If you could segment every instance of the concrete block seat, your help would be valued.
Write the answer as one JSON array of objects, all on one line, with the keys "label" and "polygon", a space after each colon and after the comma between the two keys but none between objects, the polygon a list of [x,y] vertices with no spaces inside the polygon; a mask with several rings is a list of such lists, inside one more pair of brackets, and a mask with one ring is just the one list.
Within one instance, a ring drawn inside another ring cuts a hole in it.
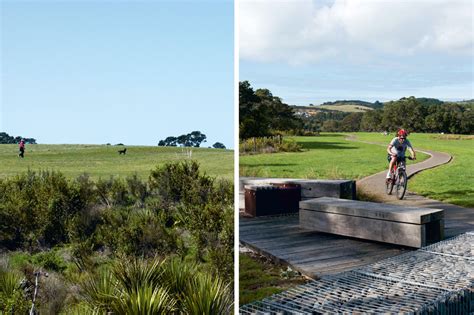
[{"label": "concrete block seat", "polygon": [[244,209],[245,207],[245,185],[260,185],[283,184],[297,184],[301,186],[301,200],[311,199],[321,197],[332,197],[346,199],[356,199],[356,182],[353,180],[322,180],[302,179],[280,178],[270,178],[248,177],[239,177],[239,189],[240,195],[239,204],[239,208]]},{"label": "concrete block seat", "polygon": [[305,229],[352,237],[389,243],[419,248],[439,241],[444,238],[444,211],[439,209],[432,209],[413,207],[408,207],[386,204],[325,197],[300,202],[299,218],[300,222],[300,227]]}]

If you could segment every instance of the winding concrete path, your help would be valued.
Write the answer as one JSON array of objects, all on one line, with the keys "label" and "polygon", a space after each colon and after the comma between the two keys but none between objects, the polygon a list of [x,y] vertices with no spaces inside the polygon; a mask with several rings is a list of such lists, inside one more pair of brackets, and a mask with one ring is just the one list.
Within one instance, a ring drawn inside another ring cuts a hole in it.
[{"label": "winding concrete path", "polygon": [[[408,190],[406,194],[403,200],[398,200],[395,195],[387,195],[385,192],[385,180],[387,169],[376,174],[369,176],[357,181],[357,189],[365,194],[370,196],[378,201],[387,203],[410,206],[417,206],[431,208],[436,208],[445,210],[445,236],[449,237],[470,231],[474,231],[474,209],[461,207],[456,205],[445,203],[420,196]],[[416,150],[430,155],[430,158],[422,162],[407,165],[407,174],[409,178],[422,171],[429,169],[448,163],[452,160],[452,156],[446,153],[438,152],[427,150]],[[357,138],[353,136],[346,139],[361,142],[372,144],[381,145],[383,144],[357,140]],[[408,182],[408,189],[410,186],[410,182]]]}]

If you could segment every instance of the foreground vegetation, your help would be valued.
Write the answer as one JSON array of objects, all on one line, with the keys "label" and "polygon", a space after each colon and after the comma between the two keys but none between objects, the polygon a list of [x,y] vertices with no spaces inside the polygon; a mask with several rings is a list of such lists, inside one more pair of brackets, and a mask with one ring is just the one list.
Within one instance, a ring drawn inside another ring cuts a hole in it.
[{"label": "foreground vegetation", "polygon": [[18,144],[0,144],[0,179],[25,172],[29,169],[36,171],[40,170],[59,171],[68,178],[73,179],[87,172],[92,179],[108,178],[112,175],[122,177],[132,176],[136,173],[141,180],[147,179],[150,172],[156,165],[162,165],[168,162],[185,160],[191,158],[199,162],[202,170],[213,176],[217,176],[232,180],[233,176],[233,150],[195,148],[159,147],[143,146],[126,146],[127,150],[126,155],[119,155],[117,151],[125,148],[121,146],[99,145],[27,145],[24,159],[18,158]]},{"label": "foreground vegetation", "polygon": [[302,284],[306,282],[305,278],[298,273],[282,265],[276,264],[264,257],[250,252],[246,253],[241,253],[239,256],[239,305],[247,304],[286,290],[296,285]]},{"label": "foreground vegetation", "polygon": [[198,163],[193,161],[164,164],[150,172],[148,181],[141,181],[137,176],[94,181],[83,175],[71,181],[59,172],[28,172],[0,180],[0,302],[0,312],[24,314],[30,306],[34,293],[35,274],[41,272],[37,308],[43,314],[167,314],[171,313],[204,314],[226,313],[232,308],[233,254],[233,186],[228,180],[216,179],[200,172]]}]

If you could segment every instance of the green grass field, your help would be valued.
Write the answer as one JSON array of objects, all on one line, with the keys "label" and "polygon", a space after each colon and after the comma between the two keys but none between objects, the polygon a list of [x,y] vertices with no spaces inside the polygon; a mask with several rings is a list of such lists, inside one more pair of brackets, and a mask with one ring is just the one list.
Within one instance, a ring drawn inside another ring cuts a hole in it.
[{"label": "green grass field", "polygon": [[[385,136],[378,133],[354,133],[359,140],[382,143],[383,146],[368,144],[346,140],[348,134],[336,133],[324,133],[318,137],[293,137],[293,139],[303,146],[304,152],[249,155],[240,157],[240,176],[286,177],[301,178],[336,179],[340,178],[351,179],[359,179],[386,169],[388,165],[386,159],[386,147],[393,136]],[[409,183],[409,190],[431,198],[464,206],[474,207],[474,172],[472,168],[474,164],[474,139],[467,137],[452,136],[443,140],[437,139],[441,135],[427,134],[412,134],[409,138],[415,148],[436,150],[449,153],[454,156],[454,160],[447,165],[423,172],[415,176]],[[417,157],[419,161],[426,159],[427,155],[419,153]]]},{"label": "green grass field", "polygon": [[[347,134],[333,133],[324,133],[317,137],[290,137],[303,147],[303,152],[296,152],[252,155],[240,156],[240,175],[245,176],[272,177],[311,178],[316,179],[359,179],[378,172],[389,167],[386,158],[387,155],[385,147],[346,140]],[[425,155],[421,154],[417,158],[421,160],[428,157]]]},{"label": "green grass field", "polygon": [[[18,158],[17,145],[0,144],[0,177],[7,177],[29,170],[49,170],[59,171],[69,178],[74,178],[83,173],[87,173],[94,179],[116,176],[124,177],[136,174],[143,179],[147,179],[150,171],[158,165],[190,158],[185,153],[185,149],[173,147],[127,146],[127,155],[119,155],[117,151],[124,147],[118,146],[94,145],[27,145],[24,159]],[[216,176],[233,180],[233,151],[229,150],[198,148],[192,148],[192,158],[199,162],[203,171],[212,176]]]}]

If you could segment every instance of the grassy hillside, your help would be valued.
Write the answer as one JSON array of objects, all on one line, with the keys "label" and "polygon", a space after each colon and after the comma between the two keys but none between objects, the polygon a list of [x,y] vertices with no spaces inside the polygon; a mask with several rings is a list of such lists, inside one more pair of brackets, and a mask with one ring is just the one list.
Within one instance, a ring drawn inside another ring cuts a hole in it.
[{"label": "grassy hillside", "polygon": [[344,104],[340,105],[321,105],[317,107],[324,109],[340,111],[345,112],[365,112],[373,109],[369,107],[360,105],[348,104]]},{"label": "grassy hillside", "polygon": [[[127,155],[119,155],[117,151],[123,148],[119,146],[91,145],[27,145],[24,159],[20,159],[17,154],[17,145],[0,144],[0,177],[7,177],[28,170],[51,170],[60,171],[69,178],[73,178],[85,172],[89,174],[93,179],[102,178],[107,178],[112,175],[125,177],[137,173],[139,177],[143,179],[148,178],[150,171],[158,165],[179,160],[189,159],[185,149],[172,147],[127,146]],[[202,170],[213,176],[217,176],[229,179],[233,179],[233,151],[229,150],[198,148],[192,148],[192,158],[199,162]]]}]

